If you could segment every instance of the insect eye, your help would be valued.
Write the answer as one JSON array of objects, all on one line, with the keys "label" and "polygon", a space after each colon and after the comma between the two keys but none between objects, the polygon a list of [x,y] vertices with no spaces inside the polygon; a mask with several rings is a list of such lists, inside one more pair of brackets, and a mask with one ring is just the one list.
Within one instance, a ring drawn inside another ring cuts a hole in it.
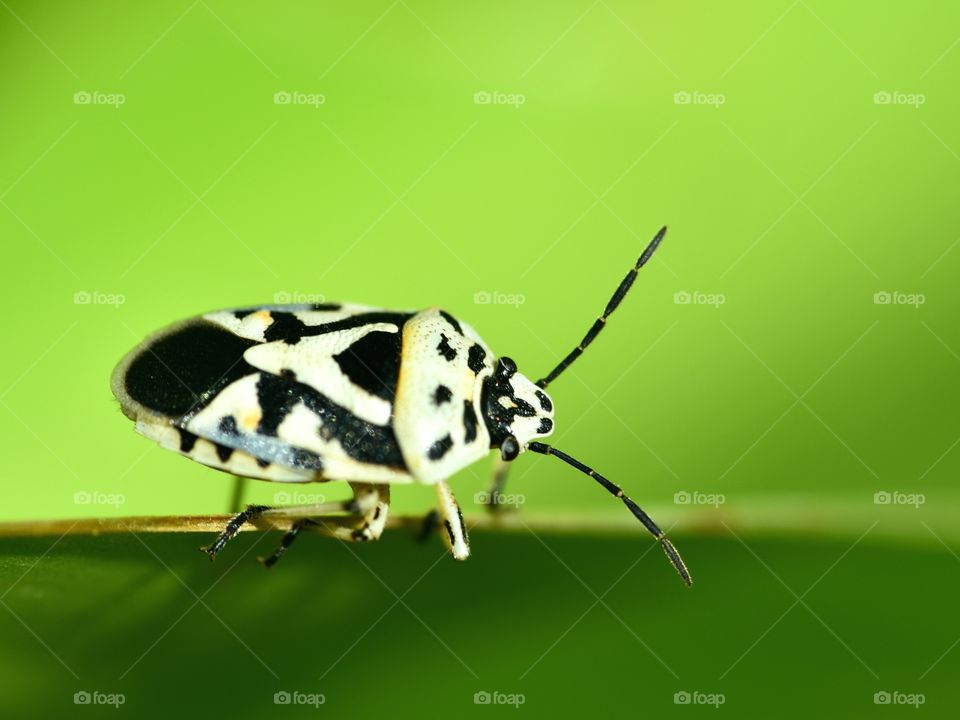
[{"label": "insect eye", "polygon": [[520,451],[519,443],[515,437],[509,434],[502,442],[500,447],[502,460],[508,462],[514,460],[518,455]]},{"label": "insect eye", "polygon": [[503,357],[499,359],[496,374],[500,377],[505,379],[511,377],[516,373],[517,369],[516,363],[510,357]]}]

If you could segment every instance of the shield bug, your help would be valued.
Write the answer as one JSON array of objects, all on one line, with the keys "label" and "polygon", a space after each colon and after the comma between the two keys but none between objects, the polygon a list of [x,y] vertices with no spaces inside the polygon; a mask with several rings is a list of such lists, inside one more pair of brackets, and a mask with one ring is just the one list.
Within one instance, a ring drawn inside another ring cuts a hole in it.
[{"label": "shield bug", "polygon": [[[587,465],[541,440],[554,430],[554,404],[545,389],[573,363],[598,336],[667,232],[663,227],[650,242],[579,344],[548,374],[536,382],[529,380],[509,357],[495,355],[471,326],[437,307],[415,312],[389,310],[349,304],[270,305],[214,312],[180,322],[150,336],[123,359],[112,374],[112,390],[138,433],[200,463],[243,477],[286,483],[348,481],[355,494],[349,503],[325,503],[304,508],[265,565],[273,565],[303,528],[314,524],[344,540],[361,541],[378,539],[387,521],[390,485],[416,483],[434,484],[445,544],[455,559],[464,560],[470,553],[463,515],[446,481],[453,473],[498,449],[505,467],[526,451],[553,456],[592,478],[623,503],[657,540],[686,584],[691,578],[678,552],[651,518],[617,485]],[[212,558],[239,530],[244,523],[272,510],[265,506],[250,506],[234,516],[206,551]],[[495,502],[506,474],[499,472],[492,497]]]}]

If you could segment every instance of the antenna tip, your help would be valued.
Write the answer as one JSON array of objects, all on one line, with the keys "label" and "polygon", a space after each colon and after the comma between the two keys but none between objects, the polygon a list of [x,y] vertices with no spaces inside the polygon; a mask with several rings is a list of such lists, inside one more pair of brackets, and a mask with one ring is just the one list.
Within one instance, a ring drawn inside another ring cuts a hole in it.
[{"label": "antenna tip", "polygon": [[692,587],[692,579],[686,566],[673,544],[665,537],[660,536],[659,540],[660,544],[668,559],[674,567],[684,583],[688,587]]}]

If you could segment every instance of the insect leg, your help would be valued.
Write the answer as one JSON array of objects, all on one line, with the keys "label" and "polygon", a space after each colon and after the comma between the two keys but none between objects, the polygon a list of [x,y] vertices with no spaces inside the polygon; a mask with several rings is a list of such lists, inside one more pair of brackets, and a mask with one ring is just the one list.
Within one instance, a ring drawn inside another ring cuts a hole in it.
[{"label": "insect leg", "polygon": [[302,518],[294,522],[282,538],[276,550],[268,557],[257,559],[267,568],[272,567],[285,553],[304,527],[317,525],[316,521],[310,518]]},{"label": "insect leg", "polygon": [[510,463],[497,456],[495,459],[493,478],[486,502],[487,509],[492,513],[497,513],[501,511],[503,506],[504,489],[510,467]]},{"label": "insect leg", "polygon": [[440,517],[439,512],[436,508],[432,508],[424,517],[419,530],[415,536],[416,542],[426,542],[432,534],[440,525]]},{"label": "insect leg", "polygon": [[348,502],[334,502],[305,506],[298,506],[278,508],[259,505],[249,505],[242,511],[237,513],[229,520],[224,529],[210,545],[199,548],[213,560],[217,554],[240,530],[245,523],[254,522],[263,515],[273,513],[298,514],[302,517],[317,516],[336,511],[351,513],[357,513],[352,500]]},{"label": "insect leg", "polygon": [[444,529],[442,535],[444,543],[455,560],[461,561],[469,557],[470,552],[468,535],[460,507],[449,486],[446,482],[441,481],[436,484],[436,489],[441,523]]},{"label": "insect leg", "polygon": [[360,542],[365,542],[379,539],[385,527],[388,515],[390,497],[389,486],[385,484],[369,484],[351,483],[355,493],[357,503],[363,508],[364,519],[360,526],[353,531],[351,539]]},{"label": "insect leg", "polygon": [[267,506],[255,505],[249,505],[247,508],[233,516],[228,522],[224,529],[211,545],[199,548],[204,552],[207,553],[211,560],[215,559],[217,553],[222,549],[224,545],[236,535],[244,524],[249,521],[253,521],[269,509]]}]

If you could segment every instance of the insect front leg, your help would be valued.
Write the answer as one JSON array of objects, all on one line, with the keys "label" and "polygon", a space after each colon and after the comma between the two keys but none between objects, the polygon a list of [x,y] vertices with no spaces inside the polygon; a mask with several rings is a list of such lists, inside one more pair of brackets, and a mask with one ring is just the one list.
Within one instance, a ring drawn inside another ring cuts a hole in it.
[{"label": "insect front leg", "polygon": [[470,552],[468,535],[460,507],[448,484],[443,481],[436,483],[440,521],[443,528],[442,535],[444,543],[455,560],[461,561],[469,557]]}]

